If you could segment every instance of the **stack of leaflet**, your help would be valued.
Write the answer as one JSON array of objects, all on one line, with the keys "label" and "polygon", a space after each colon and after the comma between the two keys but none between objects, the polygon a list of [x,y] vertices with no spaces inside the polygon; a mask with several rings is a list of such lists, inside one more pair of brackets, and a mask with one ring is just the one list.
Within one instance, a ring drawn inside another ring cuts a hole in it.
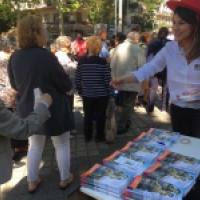
[{"label": "stack of leaflet", "polygon": [[178,132],[171,132],[167,130],[154,128],[150,128],[148,132],[146,133],[157,136],[162,136],[170,138],[173,142],[176,142],[178,139],[180,135],[180,133]]},{"label": "stack of leaflet", "polygon": [[104,165],[114,169],[125,171],[129,173],[134,177],[138,175],[142,175],[145,170],[152,166],[152,163],[142,158],[137,157],[133,155],[130,153],[124,153],[117,151],[107,158],[103,160]]},{"label": "stack of leaflet", "polygon": [[167,151],[165,152],[159,156],[157,160],[163,162],[163,163],[171,166],[175,168],[183,170],[194,174],[198,176],[200,172],[200,160],[192,157],[182,155],[174,152]]},{"label": "stack of leaflet", "polygon": [[164,151],[170,147],[173,142],[171,138],[165,136],[159,135],[159,136],[147,134],[148,133],[143,133],[135,139],[134,142],[139,143],[141,143],[149,146],[153,146],[159,148],[163,151]]},{"label": "stack of leaflet", "polygon": [[137,176],[123,193],[123,197],[125,200],[125,197],[130,197],[134,199],[136,196],[136,198],[143,197],[143,199],[148,200],[182,200],[183,195],[183,191],[182,188],[179,187],[171,184],[165,183],[155,179],[147,177]]},{"label": "stack of leaflet", "polygon": [[128,153],[132,155],[134,155],[140,158],[142,158],[151,162],[157,161],[156,160],[159,155],[160,155],[161,151],[161,149],[153,146],[148,146],[144,144],[140,143],[138,143],[128,142],[126,146],[123,148],[118,151],[120,151],[124,153]]},{"label": "stack of leaflet", "polygon": [[168,183],[178,186],[182,188],[184,193],[184,196],[188,195],[187,194],[191,189],[194,185],[196,181],[197,177],[196,175],[182,170],[171,167],[168,165],[162,164],[161,162],[157,162],[156,164],[142,174],[144,175],[142,176],[149,177]]},{"label": "stack of leaflet", "polygon": [[91,188],[97,191],[109,194],[110,195],[118,197],[121,197],[122,193],[127,187],[130,183],[132,179],[132,175],[126,172],[113,169],[99,164],[95,164],[90,170],[85,173],[81,175],[81,182],[82,186],[87,188]]}]

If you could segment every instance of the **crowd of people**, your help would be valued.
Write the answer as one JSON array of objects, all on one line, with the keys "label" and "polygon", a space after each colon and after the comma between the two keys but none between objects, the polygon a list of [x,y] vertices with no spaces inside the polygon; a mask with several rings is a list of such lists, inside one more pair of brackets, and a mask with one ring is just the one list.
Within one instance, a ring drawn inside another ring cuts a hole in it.
[{"label": "crowd of people", "polygon": [[[198,43],[200,39],[200,24],[199,19],[200,9],[192,6],[188,7],[188,1],[170,1],[166,4],[174,11],[173,22],[174,41],[167,39],[169,32],[166,27],[161,27],[156,35],[141,31],[139,26],[132,27],[132,31],[126,35],[122,33],[118,33],[107,42],[107,30],[101,30],[97,36],[90,36],[87,40],[83,40],[83,32],[78,32],[77,39],[72,43],[70,36],[59,36],[50,47],[50,52],[46,47],[46,31],[41,18],[33,15],[25,17],[19,22],[16,35],[9,33],[0,37],[0,115],[0,162],[4,164],[0,165],[0,185],[11,179],[12,161],[17,164],[10,150],[28,145],[27,168],[28,192],[34,192],[41,181],[38,175],[41,158],[47,136],[51,137],[55,150],[60,176],[60,188],[64,189],[75,179],[70,172],[70,137],[76,133],[74,110],[74,96],[76,92],[83,99],[84,125],[83,132],[87,143],[93,139],[93,123],[96,122],[96,129],[95,142],[102,142],[106,140],[106,129],[107,109],[109,105],[114,103],[120,107],[121,112],[117,124],[117,134],[125,134],[131,126],[131,115],[134,111],[134,105],[141,105],[138,94],[143,93],[142,103],[146,108],[147,112],[153,112],[158,85],[162,80],[162,100],[161,111],[168,111],[169,95],[171,100],[171,120],[173,130],[185,135],[200,137],[200,109],[199,102],[186,103],[179,101],[179,97],[189,85],[194,86],[199,85],[200,76],[199,71],[199,52]],[[41,96],[35,104],[34,91],[37,87],[41,90]],[[9,139],[12,138],[12,146]]]}]

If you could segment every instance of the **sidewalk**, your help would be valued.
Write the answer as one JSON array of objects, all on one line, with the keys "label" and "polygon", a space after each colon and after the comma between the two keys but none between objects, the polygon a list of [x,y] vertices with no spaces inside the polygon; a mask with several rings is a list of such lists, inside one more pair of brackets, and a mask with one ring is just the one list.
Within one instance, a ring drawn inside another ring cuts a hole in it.
[{"label": "sidewalk", "polygon": [[[128,141],[132,140],[142,132],[147,130],[152,127],[158,128],[162,128],[166,129],[171,130],[170,119],[169,114],[165,112],[162,112],[156,107],[154,112],[151,114],[146,114],[145,108],[141,107],[135,107],[135,112],[132,116],[132,123],[131,128],[129,132],[123,135],[117,136],[115,144],[100,143],[96,144],[94,140],[89,143],[85,143],[84,137],[82,132],[83,122],[83,116],[82,103],[80,98],[76,96],[75,101],[75,108],[76,128],[78,132],[75,136],[71,141],[71,171],[75,177],[75,181],[68,188],[64,190],[60,190],[58,186],[59,180],[59,175],[57,165],[55,158],[55,154],[53,146],[51,140],[47,140],[43,154],[42,161],[40,167],[40,175],[42,182],[40,186],[37,191],[33,194],[29,194],[27,191],[26,171],[26,167],[20,168],[13,171],[13,176],[11,181],[6,184],[2,186],[2,198],[0,195],[0,200],[88,200],[92,199],[78,192],[80,184],[80,175],[87,170],[96,163],[101,163],[102,159],[110,155],[115,151],[123,147]],[[25,154],[22,160],[26,162],[26,156]],[[160,100],[157,101],[156,105],[160,105]]]}]

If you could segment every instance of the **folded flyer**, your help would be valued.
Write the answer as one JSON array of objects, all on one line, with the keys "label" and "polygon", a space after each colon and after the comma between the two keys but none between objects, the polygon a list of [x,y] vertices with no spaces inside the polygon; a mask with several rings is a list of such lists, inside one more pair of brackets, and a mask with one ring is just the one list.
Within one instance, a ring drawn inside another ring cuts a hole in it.
[{"label": "folded flyer", "polygon": [[178,186],[182,188],[184,192],[184,196],[187,195],[187,194],[194,185],[196,181],[197,177],[196,175],[179,169],[177,169],[168,165],[162,164],[161,162],[157,162],[157,163],[143,173],[144,176],[149,177],[174,185]]},{"label": "folded flyer", "polygon": [[134,141],[136,143],[141,143],[149,146],[153,146],[159,148],[163,151],[168,150],[166,149],[170,149],[169,148],[173,142],[170,138],[165,136],[161,136],[151,135],[146,133],[142,133],[141,135],[137,137]]},{"label": "folded flyer", "polygon": [[186,102],[195,101],[199,101],[200,99],[200,93],[199,89],[195,90],[197,89],[191,89],[193,88],[189,89],[182,94],[179,98],[180,101]]},{"label": "folded flyer", "polygon": [[154,162],[161,153],[161,149],[153,146],[149,146],[141,143],[128,142],[126,146],[123,148],[118,151],[120,151],[124,153],[131,153],[129,154],[134,155],[140,158],[146,159],[147,160],[151,162]]},{"label": "folded flyer", "polygon": [[180,135],[180,133],[178,132],[172,132],[164,129],[150,128],[148,132],[147,133],[151,135],[159,136],[163,136],[168,137],[174,142],[176,142],[178,139]]},{"label": "folded flyer", "polygon": [[107,158],[103,160],[104,165],[108,166],[109,167],[130,173],[132,176],[133,177],[138,175],[142,175],[142,173],[150,167],[152,166],[152,163],[142,158],[137,157],[133,155],[130,153],[125,153],[117,151]]},{"label": "folded flyer", "polygon": [[95,164],[92,168],[85,173],[81,175],[81,182],[84,184],[88,184],[93,185],[100,188],[105,189],[109,189],[110,192],[115,192],[115,194],[118,190],[121,194],[126,187],[127,187],[130,182],[132,178],[132,176],[131,174],[127,172],[114,169],[98,164]]},{"label": "folded flyer", "polygon": [[165,183],[155,179],[147,177],[137,176],[123,193],[124,196],[129,197],[136,197],[140,195],[149,200],[182,200],[183,195],[183,191],[182,188],[179,187],[171,184]]},{"label": "folded flyer", "polygon": [[192,157],[186,156],[183,155],[178,153],[167,151],[165,152],[159,156],[157,160],[169,165],[175,168],[181,169],[188,172],[196,174],[198,176],[200,172],[200,160]]}]

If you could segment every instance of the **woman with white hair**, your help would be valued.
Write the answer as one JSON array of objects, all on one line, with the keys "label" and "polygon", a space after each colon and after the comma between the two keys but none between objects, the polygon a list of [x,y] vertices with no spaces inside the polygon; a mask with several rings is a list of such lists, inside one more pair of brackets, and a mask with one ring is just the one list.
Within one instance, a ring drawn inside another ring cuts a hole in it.
[{"label": "woman with white hair", "polygon": [[[73,82],[74,84],[75,78],[75,73],[77,66],[77,64],[71,53],[71,37],[67,36],[59,36],[56,41],[57,51],[55,54],[57,56],[58,60],[63,67],[66,73],[69,75]],[[69,92],[67,93],[67,97],[70,104],[71,114],[72,112],[73,121],[71,133],[76,133],[75,126],[75,122],[73,110],[74,108],[74,99],[75,87],[73,87],[73,89]]]}]

